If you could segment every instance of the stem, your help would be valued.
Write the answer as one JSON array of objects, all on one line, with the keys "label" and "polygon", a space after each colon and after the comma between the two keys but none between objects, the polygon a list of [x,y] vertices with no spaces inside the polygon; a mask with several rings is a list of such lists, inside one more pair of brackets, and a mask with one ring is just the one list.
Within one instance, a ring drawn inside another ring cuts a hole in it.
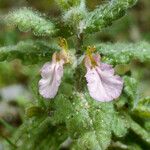
[{"label": "stem", "polygon": [[[84,76],[83,71],[84,73],[83,65],[81,64],[79,64],[76,69],[75,72],[75,76],[74,74],[75,78],[75,87],[77,91],[81,92],[83,90],[85,82]],[[77,41],[76,56],[78,60],[82,54],[83,42],[83,33],[82,33],[78,35],[77,37]]]},{"label": "stem", "polygon": [[133,120],[132,119],[129,115],[130,126],[131,130],[133,130],[138,136],[149,144],[150,144],[150,134],[143,128]]},{"label": "stem", "polygon": [[128,146],[124,144],[119,141],[115,142],[112,141],[110,146],[111,148],[115,148],[128,149]]},{"label": "stem", "polygon": [[78,59],[82,53],[83,39],[83,33],[82,33],[78,35],[77,36],[77,50],[76,53]]},{"label": "stem", "polygon": [[16,149],[18,147],[13,143],[11,142],[13,141],[11,141],[6,137],[2,135],[0,135],[0,136],[8,142],[12,147]]}]

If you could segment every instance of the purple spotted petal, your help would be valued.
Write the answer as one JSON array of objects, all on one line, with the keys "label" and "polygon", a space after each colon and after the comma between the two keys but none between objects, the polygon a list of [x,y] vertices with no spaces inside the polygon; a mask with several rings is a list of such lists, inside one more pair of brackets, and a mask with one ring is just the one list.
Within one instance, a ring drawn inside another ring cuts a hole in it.
[{"label": "purple spotted petal", "polygon": [[63,75],[63,66],[64,62],[63,60],[59,61],[52,60],[54,61],[50,62],[49,62],[44,65],[41,70],[41,74],[42,78],[39,82],[39,93],[45,98],[54,98],[56,95],[61,82],[61,79]]},{"label": "purple spotted petal", "polygon": [[118,98],[120,96],[123,86],[123,81],[120,76],[114,75],[114,69],[110,65],[102,63],[102,64],[99,65],[101,66],[97,66],[93,68],[89,69],[87,69],[87,72],[85,76],[88,83],[87,85],[88,87],[89,92],[92,98],[98,101],[104,102],[111,101],[114,99]]}]

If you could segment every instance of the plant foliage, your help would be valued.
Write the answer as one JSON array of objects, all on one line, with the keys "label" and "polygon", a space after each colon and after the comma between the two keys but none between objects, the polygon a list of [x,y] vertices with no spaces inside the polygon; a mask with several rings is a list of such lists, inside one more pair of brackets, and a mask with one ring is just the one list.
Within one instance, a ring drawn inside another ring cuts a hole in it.
[{"label": "plant foliage", "polygon": [[[150,133],[144,126],[144,125],[135,119],[133,119],[136,113],[136,118],[140,118],[146,125],[147,120],[145,120],[150,117],[150,101],[149,97],[143,98],[139,98],[137,93],[138,81],[130,74],[123,74],[124,86],[122,96],[117,100],[112,102],[104,103],[93,100],[88,93],[83,81],[79,83],[79,79],[83,79],[83,73],[85,70],[80,67],[80,71],[72,65],[76,62],[71,63],[73,64],[67,66],[64,73],[62,84],[57,95],[53,100],[47,101],[38,94],[38,84],[39,76],[33,77],[35,79],[30,82],[30,87],[34,100],[33,104],[26,109],[26,117],[22,125],[15,133],[10,140],[18,150],[54,150],[63,148],[66,142],[68,148],[75,150],[101,150],[110,149],[115,146],[119,149],[131,149],[134,147],[141,148],[150,146]],[[77,58],[77,62],[81,62],[80,59],[84,53],[84,34],[94,33],[101,30],[106,27],[110,26],[114,21],[125,15],[128,9],[135,5],[137,0],[112,0],[104,4],[99,6],[94,11],[88,11],[85,1],[79,0],[55,0],[62,11],[62,14],[58,24],[58,20],[50,19],[36,11],[34,11],[30,8],[22,8],[13,11],[6,15],[5,20],[6,24],[18,26],[21,31],[32,31],[37,36],[47,36],[50,43],[43,40],[22,41],[15,45],[0,47],[0,62],[16,59],[20,59],[24,65],[40,64],[50,60],[53,52],[61,50],[49,37],[55,37],[57,39],[59,36],[58,32],[65,36],[67,31],[72,33],[68,35],[69,47],[72,51],[72,55]],[[150,44],[144,41],[137,43],[91,43],[96,46],[98,53],[102,55],[102,60],[114,66],[122,64],[128,64],[135,60],[137,60],[142,63],[150,61]],[[142,140],[142,143],[138,143],[131,135],[132,133]],[[81,91],[75,88],[74,84],[79,84],[80,87],[83,87]],[[6,148],[10,149],[13,147],[6,144]],[[77,63],[77,65],[82,65],[82,63]],[[73,54],[75,50],[77,54]],[[134,105],[136,101],[138,105]],[[77,80],[74,79],[76,75]],[[76,42],[76,44],[70,44]]]}]

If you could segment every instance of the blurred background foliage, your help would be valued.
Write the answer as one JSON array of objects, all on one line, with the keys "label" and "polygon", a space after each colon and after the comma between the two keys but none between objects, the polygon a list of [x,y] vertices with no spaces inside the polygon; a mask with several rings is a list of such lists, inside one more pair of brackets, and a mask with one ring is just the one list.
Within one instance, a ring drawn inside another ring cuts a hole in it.
[{"label": "blurred background foliage", "polygon": [[[27,67],[23,66],[19,60],[15,60],[7,64],[6,62],[0,63],[0,132],[1,136],[0,139],[0,143],[8,137],[14,132],[16,128],[20,126],[24,118],[25,107],[33,103],[32,96],[30,93],[29,84],[32,79],[38,74],[40,66],[29,66]],[[150,42],[150,0],[140,0],[132,9],[128,11],[127,15],[117,21],[110,27],[105,29],[101,32],[96,33],[93,35],[88,35],[86,38],[87,43],[91,43],[95,40],[97,43],[104,42],[131,42],[146,41]],[[18,32],[20,31],[16,28],[5,27],[1,21],[1,17],[9,11],[24,6],[31,7],[49,16],[53,16],[54,17],[60,15],[60,11],[57,6],[54,0],[0,0],[0,47],[7,45],[14,45],[19,41],[23,41],[29,39],[40,39],[41,37],[36,38],[33,34]],[[117,66],[116,71],[120,74],[125,73],[123,72],[131,73],[130,70],[132,70],[132,75],[140,81],[140,93],[145,96],[150,96],[150,62],[142,63],[135,60],[130,64],[123,66]],[[104,0],[87,0],[88,9],[93,10],[97,4],[101,4],[107,2]],[[46,39],[47,41],[51,41],[51,39]],[[2,148],[0,144],[0,150]],[[147,126],[150,127],[149,123]],[[12,94],[14,96],[9,96]]]}]

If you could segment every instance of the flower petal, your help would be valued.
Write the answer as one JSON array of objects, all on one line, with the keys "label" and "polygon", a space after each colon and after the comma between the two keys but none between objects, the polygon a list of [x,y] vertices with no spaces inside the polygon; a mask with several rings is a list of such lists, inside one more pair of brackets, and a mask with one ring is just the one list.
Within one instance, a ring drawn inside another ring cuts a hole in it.
[{"label": "flower petal", "polygon": [[41,70],[41,74],[42,78],[39,82],[39,93],[45,98],[54,98],[56,95],[61,82],[61,79],[63,75],[63,67],[64,61],[62,60],[58,61],[53,61],[50,63],[46,63]]},{"label": "flower petal", "polygon": [[109,65],[105,63],[101,63],[100,66],[101,70],[109,73],[110,74],[114,75],[114,70],[112,66],[113,65]]},{"label": "flower petal", "polygon": [[[91,69],[92,65],[90,57],[88,55],[86,56],[85,57],[84,62],[87,69]],[[97,52],[96,54],[92,54],[92,57],[98,66],[100,65],[100,60],[101,58],[99,54]]]},{"label": "flower petal", "polygon": [[92,55],[94,56],[93,57],[99,67],[100,64],[101,56],[97,53]]},{"label": "flower petal", "polygon": [[87,83],[88,89],[92,98],[96,99],[95,100],[104,102],[111,101],[114,99],[118,98],[120,96],[123,86],[123,81],[120,76],[114,75],[114,69],[110,65],[102,63],[102,64],[99,65],[101,66],[97,66],[91,69],[88,69],[87,72],[86,76],[85,76],[88,83],[88,85]]},{"label": "flower petal", "polygon": [[89,57],[90,56],[85,56],[84,62],[85,66],[87,69],[87,70],[91,68],[92,64],[91,65],[91,61]]}]

